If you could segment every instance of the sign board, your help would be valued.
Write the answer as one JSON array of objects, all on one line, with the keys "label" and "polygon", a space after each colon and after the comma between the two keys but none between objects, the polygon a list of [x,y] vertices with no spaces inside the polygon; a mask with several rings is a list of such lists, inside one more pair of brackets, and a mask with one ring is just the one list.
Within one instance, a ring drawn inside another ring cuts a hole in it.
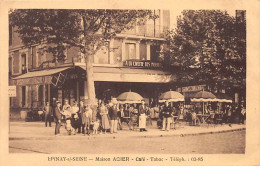
[{"label": "sign board", "polygon": [[182,92],[188,92],[201,91],[205,89],[206,85],[198,85],[196,86],[189,86],[183,87],[181,88]]},{"label": "sign board", "polygon": [[9,86],[8,91],[9,97],[16,97],[16,86]]},{"label": "sign board", "polygon": [[123,65],[127,67],[136,67],[151,68],[161,68],[162,66],[163,65],[159,62],[154,62],[147,60],[143,61],[139,60],[127,60],[123,62]]}]

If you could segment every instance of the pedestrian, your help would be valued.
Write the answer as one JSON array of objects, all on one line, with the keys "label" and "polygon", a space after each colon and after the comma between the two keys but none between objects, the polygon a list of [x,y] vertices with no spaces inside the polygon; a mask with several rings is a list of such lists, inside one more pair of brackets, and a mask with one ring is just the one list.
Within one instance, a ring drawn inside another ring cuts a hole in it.
[{"label": "pedestrian", "polygon": [[77,129],[79,134],[80,133],[80,129],[82,124],[82,119],[80,118],[79,109],[77,101],[74,101],[72,106],[71,109],[72,116],[71,123],[72,121],[72,126],[76,131]]},{"label": "pedestrian", "polygon": [[57,101],[56,106],[54,110],[54,119],[56,124],[55,129],[55,135],[59,135],[60,133],[61,122],[61,118],[62,116],[60,107],[61,105],[59,101]]},{"label": "pedestrian", "polygon": [[65,102],[62,109],[63,111],[67,110],[65,111],[71,111],[71,105],[70,107],[69,102],[66,98],[65,101]]},{"label": "pedestrian", "polygon": [[65,128],[66,129],[68,134],[70,135],[73,134],[75,135],[76,133],[75,134],[75,130],[72,126],[72,109],[70,108],[65,108],[63,112],[62,110],[61,113],[65,118],[66,125]]},{"label": "pedestrian", "polygon": [[[101,120],[102,130],[103,128],[105,135],[106,133],[106,131],[110,128],[109,124],[108,115],[108,110],[104,103],[105,102],[102,102],[99,109],[100,109],[99,111],[101,116]],[[102,131],[101,132],[102,134]]]},{"label": "pedestrian", "polygon": [[118,106],[120,107],[118,113],[118,127],[121,131],[122,129],[122,125],[124,114],[124,109],[123,105]]},{"label": "pedestrian", "polygon": [[139,117],[139,126],[140,132],[147,131],[146,128],[146,115],[147,111],[146,113],[147,108],[143,99],[141,102],[141,104],[138,109]]},{"label": "pedestrian", "polygon": [[168,101],[167,102],[166,100],[165,105],[162,111],[163,115],[163,124],[162,131],[165,131],[165,128],[168,132],[170,130],[170,126],[172,118],[172,108]]},{"label": "pedestrian", "polygon": [[228,104],[225,111],[227,112],[225,112],[226,116],[226,123],[228,123],[230,127],[232,127],[232,123],[231,125],[232,121],[232,111],[230,106]]},{"label": "pedestrian", "polygon": [[43,109],[45,116],[45,125],[47,128],[47,124],[49,121],[49,127],[51,127],[51,123],[53,116],[53,110],[49,103],[50,102],[46,102],[46,104]]},{"label": "pedestrian", "polygon": [[83,125],[82,118],[84,111],[84,102],[82,101],[80,101],[79,112],[78,116],[79,116],[80,121],[81,119],[81,125],[78,130],[78,133],[82,133],[80,132],[84,133],[84,129]]},{"label": "pedestrian", "polygon": [[118,119],[117,121],[118,117],[118,113],[117,104],[116,102],[113,102],[113,104],[109,109],[110,125],[110,132],[111,134],[116,133],[117,133],[117,129]]},{"label": "pedestrian", "polygon": [[241,108],[241,110],[239,118],[239,123],[242,124],[240,123],[244,124],[244,122],[246,114],[246,110],[244,105],[242,103]]},{"label": "pedestrian", "polygon": [[87,105],[83,108],[85,108],[84,111],[82,118],[83,129],[84,131],[83,133],[85,136],[86,132],[89,136],[90,132],[90,126],[92,122],[92,110],[89,105]]},{"label": "pedestrian", "polygon": [[[93,122],[93,134],[98,134],[98,130],[100,126],[100,119],[97,118],[96,121]],[[102,134],[102,131],[101,132]]]}]

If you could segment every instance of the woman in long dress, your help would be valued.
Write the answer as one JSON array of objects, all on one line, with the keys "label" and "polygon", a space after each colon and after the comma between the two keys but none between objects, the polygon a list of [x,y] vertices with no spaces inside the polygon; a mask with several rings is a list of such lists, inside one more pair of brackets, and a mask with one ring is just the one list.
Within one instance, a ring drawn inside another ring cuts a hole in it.
[{"label": "woman in long dress", "polygon": [[106,134],[106,130],[110,129],[110,127],[108,117],[108,110],[104,103],[102,101],[100,108],[99,113],[100,111],[101,119],[102,127],[104,131],[105,135]]}]

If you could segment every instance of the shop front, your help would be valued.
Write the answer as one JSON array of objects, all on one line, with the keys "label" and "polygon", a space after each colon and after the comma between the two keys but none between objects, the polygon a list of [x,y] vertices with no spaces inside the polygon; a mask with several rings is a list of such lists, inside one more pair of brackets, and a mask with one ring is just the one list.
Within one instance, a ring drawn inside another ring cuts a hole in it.
[{"label": "shop front", "polygon": [[[108,100],[112,97],[117,97],[120,93],[128,91],[137,92],[147,99],[152,98],[156,98],[163,92],[170,90],[173,84],[176,80],[176,76],[164,71],[158,69],[154,69],[134,67],[116,67],[94,66],[94,78],[96,97],[97,99]],[[33,107],[42,106],[47,101],[51,102],[53,97],[64,103],[65,99],[69,100],[70,105],[74,100],[79,101],[87,98],[84,94],[86,79],[86,72],[85,65],[81,63],[75,63],[62,67],[58,67],[32,71],[14,78],[13,78],[15,86],[38,86],[37,97],[35,97],[28,93],[26,97],[31,97],[30,101],[38,103],[28,107]],[[39,90],[39,86],[43,86],[40,92]]]}]

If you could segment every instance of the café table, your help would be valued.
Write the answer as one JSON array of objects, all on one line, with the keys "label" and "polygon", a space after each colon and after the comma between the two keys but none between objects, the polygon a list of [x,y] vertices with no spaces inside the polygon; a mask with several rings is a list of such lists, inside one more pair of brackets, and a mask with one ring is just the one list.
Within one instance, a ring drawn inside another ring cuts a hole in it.
[{"label": "caf\u00e9 table", "polygon": [[200,125],[204,125],[208,123],[206,122],[207,120],[210,116],[210,114],[197,114],[197,118],[198,116],[199,122],[202,124]]}]

